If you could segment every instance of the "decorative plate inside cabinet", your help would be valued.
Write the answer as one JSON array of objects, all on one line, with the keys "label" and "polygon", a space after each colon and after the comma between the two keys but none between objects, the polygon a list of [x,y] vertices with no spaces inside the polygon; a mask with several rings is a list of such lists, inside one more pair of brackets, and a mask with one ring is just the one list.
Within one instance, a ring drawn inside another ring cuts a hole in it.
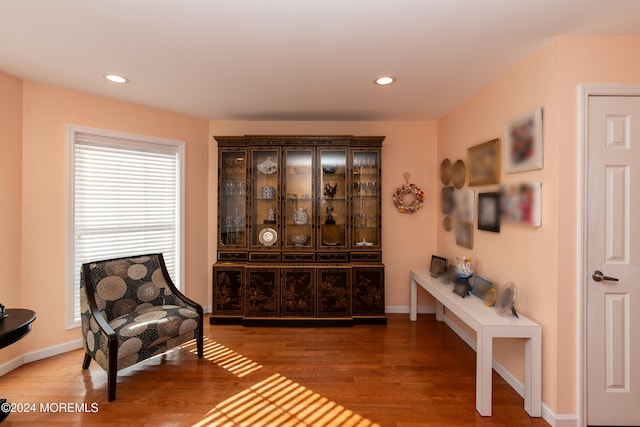
[{"label": "decorative plate inside cabinet", "polygon": [[452,182],[455,188],[459,189],[463,187],[466,181],[466,168],[465,164],[462,160],[458,160],[453,164],[452,177]]},{"label": "decorative plate inside cabinet", "polygon": [[442,161],[440,167],[440,178],[442,182],[444,185],[448,185],[451,179],[452,175],[452,166],[451,161],[447,158]]},{"label": "decorative plate inside cabinet", "polygon": [[258,237],[261,244],[265,246],[270,246],[274,245],[277,241],[277,236],[278,238],[277,231],[274,229],[269,227],[261,230]]},{"label": "decorative plate inside cabinet", "polygon": [[267,159],[263,162],[257,165],[258,171],[264,174],[272,174],[277,172],[278,170],[278,164],[271,160],[271,157],[267,157]]}]

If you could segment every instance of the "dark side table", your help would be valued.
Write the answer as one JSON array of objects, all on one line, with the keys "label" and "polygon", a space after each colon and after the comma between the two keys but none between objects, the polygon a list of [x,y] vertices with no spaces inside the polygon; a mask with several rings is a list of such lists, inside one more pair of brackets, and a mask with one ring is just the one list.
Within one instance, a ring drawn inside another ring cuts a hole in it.
[{"label": "dark side table", "polygon": [[[26,336],[31,330],[32,324],[36,318],[36,314],[34,311],[26,309],[6,309],[5,312],[6,317],[0,320],[0,349],[8,346],[16,342]],[[4,420],[7,416],[9,412],[0,411],[0,421]],[[0,399],[0,405],[6,403],[6,399]]]}]

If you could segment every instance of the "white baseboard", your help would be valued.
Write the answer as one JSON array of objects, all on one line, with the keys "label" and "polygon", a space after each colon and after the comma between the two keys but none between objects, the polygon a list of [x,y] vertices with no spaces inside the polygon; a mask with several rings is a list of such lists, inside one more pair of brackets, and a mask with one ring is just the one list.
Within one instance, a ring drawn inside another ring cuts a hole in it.
[{"label": "white baseboard", "polygon": [[9,372],[25,364],[50,357],[70,351],[82,348],[82,338],[69,342],[26,353],[0,365],[0,376],[4,375]]},{"label": "white baseboard", "polygon": [[[385,306],[385,313],[393,314],[394,313],[404,313],[408,314],[410,310],[409,306]],[[435,306],[418,306],[416,311],[420,314],[431,314],[435,313]]]},{"label": "white baseboard", "polygon": [[50,357],[70,351],[82,348],[82,339],[77,339],[69,342],[57,345],[52,346],[24,354],[24,364],[43,359]]},{"label": "white baseboard", "polygon": [[[549,413],[555,416],[555,423],[551,425],[554,427],[579,427],[579,422],[577,415],[557,415],[553,414],[550,410]],[[544,413],[545,407],[543,404],[543,411]]]},{"label": "white baseboard", "polygon": [[212,313],[212,306],[203,306],[203,312],[204,314],[208,314]]},{"label": "white baseboard", "polygon": [[2,376],[11,371],[23,365],[24,363],[24,356],[22,355],[0,365],[0,376]]},{"label": "white baseboard", "polygon": [[[546,404],[542,403],[542,418],[546,421],[553,427],[578,427],[578,417],[575,415],[556,415]],[[500,363],[493,358],[492,366],[496,373],[502,377],[508,385],[509,385],[522,397],[524,397],[524,385],[508,370]],[[476,342],[462,329],[447,316],[445,314],[444,322],[468,345],[476,352]]]}]

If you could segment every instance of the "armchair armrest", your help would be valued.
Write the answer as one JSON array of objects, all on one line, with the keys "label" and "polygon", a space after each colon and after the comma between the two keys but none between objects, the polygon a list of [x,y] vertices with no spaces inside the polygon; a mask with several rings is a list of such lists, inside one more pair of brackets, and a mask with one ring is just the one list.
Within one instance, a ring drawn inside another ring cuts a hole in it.
[{"label": "armchair armrest", "polygon": [[164,259],[162,254],[159,254],[158,257],[163,276],[168,286],[171,291],[175,296],[186,304],[194,308],[199,315],[202,320],[203,314],[203,310],[202,306],[187,297],[176,287],[168,273]]}]

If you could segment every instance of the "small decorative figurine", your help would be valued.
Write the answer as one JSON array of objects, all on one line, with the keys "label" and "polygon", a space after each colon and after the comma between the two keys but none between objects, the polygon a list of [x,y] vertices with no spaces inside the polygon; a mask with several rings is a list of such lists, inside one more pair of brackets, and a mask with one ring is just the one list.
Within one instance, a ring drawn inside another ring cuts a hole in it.
[{"label": "small decorative figurine", "polygon": [[454,287],[453,292],[462,297],[463,298],[469,295],[470,288],[467,282],[458,282],[454,284]]},{"label": "small decorative figurine", "polygon": [[324,189],[324,194],[326,198],[332,199],[334,198],[337,192],[338,183],[336,181],[332,186],[331,183],[326,183]]},{"label": "small decorative figurine", "polygon": [[456,271],[459,281],[465,283],[470,289],[471,287],[469,279],[474,273],[471,257],[463,256],[461,257],[456,257],[457,263],[456,267]]},{"label": "small decorative figurine", "polygon": [[325,224],[330,225],[335,224],[336,222],[333,218],[333,211],[334,209],[331,204],[327,204],[327,209],[326,207],[327,213],[327,219],[325,220]]},{"label": "small decorative figurine", "polygon": [[306,225],[308,222],[308,214],[305,208],[301,207],[295,211],[294,216],[294,224],[297,225]]}]

